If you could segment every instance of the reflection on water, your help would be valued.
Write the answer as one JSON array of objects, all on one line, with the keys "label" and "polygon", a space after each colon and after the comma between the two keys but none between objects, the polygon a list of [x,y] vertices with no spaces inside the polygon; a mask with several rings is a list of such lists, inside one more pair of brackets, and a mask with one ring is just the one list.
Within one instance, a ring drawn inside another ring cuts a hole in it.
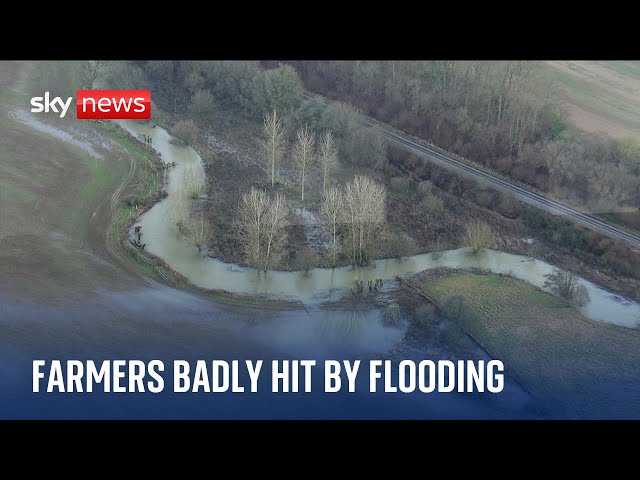
[{"label": "reflection on water", "polygon": [[[472,255],[466,248],[418,255],[401,261],[390,259],[376,261],[375,267],[359,268],[343,267],[332,269],[313,268],[309,277],[300,272],[271,271],[267,275],[259,274],[253,269],[205,257],[177,233],[175,223],[171,221],[171,199],[180,195],[182,186],[180,181],[184,168],[194,164],[201,165],[201,158],[193,148],[171,144],[172,136],[165,130],[159,127],[151,128],[144,123],[130,122],[119,122],[122,126],[136,136],[145,133],[152,136],[154,148],[158,150],[165,162],[176,162],[176,166],[170,170],[168,176],[167,197],[141,216],[137,225],[141,225],[147,250],[163,259],[197,286],[210,289],[221,289],[235,293],[264,294],[292,300],[298,300],[311,305],[350,296],[349,288],[356,274],[365,282],[381,278],[385,280],[385,289],[396,276],[405,276],[436,267],[464,268],[475,267],[511,275],[539,287],[543,286],[546,274],[554,268],[545,262],[527,257],[491,250],[485,252],[479,256]],[[631,327],[637,326],[640,318],[640,305],[617,296],[582,278],[580,282],[588,289],[591,300],[581,311],[591,319]]]},{"label": "reflection on water", "polygon": [[342,311],[323,312],[317,324],[316,331],[320,337],[333,344],[352,344],[362,333],[367,323],[377,322],[381,323],[377,310],[373,312],[353,309]]}]

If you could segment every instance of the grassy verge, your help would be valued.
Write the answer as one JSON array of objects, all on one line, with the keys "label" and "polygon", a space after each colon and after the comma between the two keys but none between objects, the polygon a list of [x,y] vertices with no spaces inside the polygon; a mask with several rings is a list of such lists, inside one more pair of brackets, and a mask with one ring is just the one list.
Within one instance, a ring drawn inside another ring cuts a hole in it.
[{"label": "grassy verge", "polygon": [[640,335],[636,331],[613,325],[591,321],[550,294],[525,283],[505,276],[470,273],[456,273],[428,280],[421,285],[425,293],[440,302],[451,296],[461,296],[468,307],[476,313],[472,321],[466,321],[464,327],[491,355],[504,361],[508,370],[533,393],[548,402],[564,415],[571,417],[590,417],[611,416],[613,411],[622,416],[634,411],[629,396],[640,372]]},{"label": "grassy verge", "polygon": [[113,123],[102,123],[97,126],[127,150],[135,163],[135,171],[128,185],[114,210],[108,229],[107,238],[107,247],[117,258],[134,265],[145,276],[174,287],[200,294],[225,304],[247,307],[272,308],[298,308],[297,304],[268,298],[234,294],[229,292],[203,289],[193,285],[182,275],[160,259],[136,248],[128,240],[128,230],[138,217],[162,198],[162,174],[161,161],[154,152]]}]

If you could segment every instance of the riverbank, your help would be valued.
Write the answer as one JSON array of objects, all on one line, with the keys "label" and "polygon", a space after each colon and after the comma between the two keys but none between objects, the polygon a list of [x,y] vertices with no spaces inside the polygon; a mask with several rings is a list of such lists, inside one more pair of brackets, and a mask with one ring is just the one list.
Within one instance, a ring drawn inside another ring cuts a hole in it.
[{"label": "riverbank", "polygon": [[160,258],[132,244],[129,239],[129,229],[142,215],[167,195],[163,188],[165,171],[162,167],[162,161],[157,152],[113,122],[97,124],[97,128],[121,145],[131,155],[131,166],[128,175],[114,194],[112,201],[112,214],[106,233],[107,247],[112,255],[123,263],[133,264],[141,273],[150,278],[173,287],[197,293],[224,304],[247,307],[271,308],[282,309],[300,308],[300,305],[282,300],[255,296],[240,295],[235,293],[198,287]]},{"label": "riverbank", "polygon": [[[612,411],[612,403],[619,419],[638,414],[634,409],[639,394],[637,381],[640,370],[640,333],[636,330],[589,320],[575,309],[553,296],[531,285],[508,276],[438,268],[412,277],[412,283],[419,286],[425,294],[441,305],[447,304],[453,298],[461,299],[464,307],[458,321],[460,328],[476,339],[491,356],[502,360],[515,378],[539,399],[543,399],[550,410],[570,418],[598,418]],[[427,302],[405,287],[406,298],[414,298],[414,315]]]},{"label": "riverbank", "polygon": [[[377,166],[353,165],[341,161],[334,175],[334,182],[342,183],[356,174],[368,175],[387,187],[388,234],[379,239],[375,258],[386,258],[460,248],[467,222],[477,219],[491,226],[495,236],[494,248],[511,253],[539,258],[634,300],[640,301],[640,280],[634,277],[634,254],[621,246],[614,256],[605,249],[618,248],[613,241],[568,223],[562,219],[545,215],[525,206],[511,197],[492,190],[471,180],[461,177],[389,145],[386,163]],[[198,209],[205,212],[214,227],[214,238],[209,244],[210,255],[223,262],[244,266],[242,243],[232,228],[242,194],[254,186],[271,191],[269,177],[261,161],[263,155],[260,149],[261,125],[259,119],[245,116],[238,117],[223,108],[210,115],[207,122],[200,120],[197,140],[191,145],[202,158],[207,180],[207,199],[198,202]],[[322,225],[317,225],[322,182],[312,170],[304,205],[300,203],[294,166],[285,159],[278,172],[276,188],[288,197],[292,211],[305,206],[304,215],[292,214],[287,228],[288,244],[285,256],[276,269],[283,271],[305,270],[311,267],[331,267],[330,262],[322,243]],[[167,128],[189,116],[158,110],[157,122]],[[350,265],[349,257],[338,255],[337,266]],[[633,257],[626,263],[619,260],[627,254]]]}]

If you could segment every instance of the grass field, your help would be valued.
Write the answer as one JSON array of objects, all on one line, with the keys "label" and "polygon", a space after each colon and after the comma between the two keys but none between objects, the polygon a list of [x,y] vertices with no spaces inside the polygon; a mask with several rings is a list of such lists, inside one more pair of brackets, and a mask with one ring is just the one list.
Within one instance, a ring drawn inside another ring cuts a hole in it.
[{"label": "grass field", "polygon": [[552,78],[556,80],[562,93],[561,99],[568,111],[571,121],[580,129],[590,132],[605,132],[615,138],[631,138],[640,143],[640,61],[548,61],[546,66]]},{"label": "grass field", "polygon": [[466,330],[484,346],[492,356],[503,360],[507,369],[534,394],[547,401],[555,409],[570,417],[596,417],[613,412],[621,417],[627,412],[636,412],[640,397],[640,332],[612,325],[590,321],[555,297],[523,282],[505,276],[462,273],[427,280],[423,285],[424,291],[439,301],[453,295],[460,295],[478,317],[465,325]]}]

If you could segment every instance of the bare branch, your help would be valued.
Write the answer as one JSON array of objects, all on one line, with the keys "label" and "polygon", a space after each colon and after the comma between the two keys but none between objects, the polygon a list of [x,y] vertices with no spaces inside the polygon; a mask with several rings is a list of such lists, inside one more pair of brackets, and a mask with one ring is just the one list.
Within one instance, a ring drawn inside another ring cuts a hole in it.
[{"label": "bare branch", "polygon": [[301,199],[304,203],[304,195],[306,176],[308,170],[314,158],[314,137],[312,132],[306,126],[298,130],[296,142],[294,145],[293,154],[293,158],[299,169],[301,188]]}]

